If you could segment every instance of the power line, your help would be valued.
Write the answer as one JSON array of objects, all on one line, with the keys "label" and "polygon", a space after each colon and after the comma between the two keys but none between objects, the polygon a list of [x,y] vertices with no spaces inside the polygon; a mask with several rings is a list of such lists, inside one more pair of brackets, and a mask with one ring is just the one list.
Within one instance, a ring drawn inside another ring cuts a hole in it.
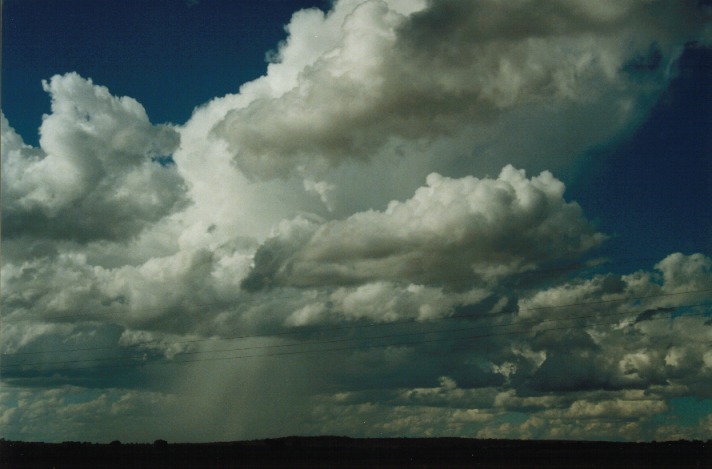
[{"label": "power line", "polygon": [[[345,351],[351,350],[380,348],[394,346],[407,346],[455,340],[472,340],[499,336],[512,335],[530,332],[531,329],[525,330],[508,331],[452,338],[452,337],[414,341],[379,344],[365,347],[360,345],[307,350],[287,351],[259,354],[224,357],[216,357],[198,358],[186,360],[169,361],[137,362],[109,365],[101,368],[105,369],[126,368],[131,367],[165,365],[176,365],[199,362],[214,361],[236,360],[241,359],[299,355],[315,353]],[[51,372],[85,370],[97,368],[92,366],[85,367],[74,367],[54,368]],[[569,325],[542,329],[537,332],[545,332],[575,329],[576,325]],[[585,325],[588,327],[617,324],[619,321],[608,321]],[[688,313],[683,316],[699,316],[705,313]],[[664,319],[661,316],[650,320]]]},{"label": "power line", "polygon": [[[594,305],[599,305],[666,297],[712,292],[712,289],[691,290],[672,293],[661,293],[642,296],[555,305],[525,308],[511,308],[496,313],[484,314],[475,313],[456,315],[421,321],[412,318],[384,323],[353,324],[344,326],[313,328],[298,328],[288,331],[277,332],[269,335],[261,334],[242,335],[219,338],[210,338],[170,341],[171,345],[203,343],[218,340],[223,341],[286,336],[308,333],[318,333],[400,325],[407,324],[423,324],[460,319],[479,320],[490,319],[496,316],[516,313]],[[84,351],[114,350],[115,346],[94,347],[44,350],[40,351],[19,352],[11,354],[3,354],[4,357],[61,353],[72,353]],[[163,343],[162,339],[149,340],[128,345],[126,347],[134,348]]]},{"label": "power line", "polygon": [[[612,261],[603,260],[603,262],[586,265],[586,261],[582,262],[574,262],[562,267],[555,267],[522,272],[518,275],[525,276],[538,275],[555,272],[579,270],[583,271],[597,269],[605,266],[627,264],[644,261],[650,261],[661,260],[656,257],[638,257]],[[115,311],[105,311],[103,312],[96,312],[89,314],[77,314],[55,315],[47,317],[41,317],[33,316],[16,318],[12,316],[2,318],[3,321],[27,321],[34,320],[55,321],[69,319],[83,319],[89,322],[94,322],[98,320],[97,317],[106,316],[110,317],[120,315]],[[202,303],[186,305],[163,306],[150,308],[141,308],[132,311],[135,313],[145,313],[165,311],[170,311],[177,308],[188,306],[199,309],[228,307],[250,302],[240,299],[229,300],[207,303]],[[290,296],[286,294],[277,296],[277,298],[287,298]],[[587,262],[593,262],[601,259],[593,259]],[[274,298],[275,294],[270,296]]]},{"label": "power line", "polygon": [[[191,363],[202,361],[223,360],[261,357],[291,355],[322,352],[342,351],[363,348],[361,344],[344,347],[286,351],[253,355],[242,355],[227,357],[213,357],[157,362],[136,362],[144,357],[135,355],[76,360],[26,363],[3,365],[0,369],[17,368],[23,368],[33,366],[62,365],[86,363],[96,363],[105,361],[134,360],[134,362],[120,365],[111,365],[106,368],[146,365]],[[476,327],[434,330],[376,336],[335,339],[329,340],[244,347],[229,349],[186,352],[175,354],[179,356],[254,350],[268,350],[291,347],[320,345],[358,341],[367,341],[408,337],[419,335],[451,333],[456,333],[476,329]],[[540,321],[531,320],[492,325],[488,327],[532,326],[521,330],[491,333],[462,337],[452,337],[406,342],[399,342],[376,345],[369,345],[368,348],[392,346],[414,345],[451,340],[476,339],[502,335],[516,334],[530,332],[537,326],[548,322],[571,321],[606,316],[617,316],[631,313],[614,312],[606,314],[592,314],[563,318],[556,318]],[[613,321],[593,323],[580,326],[572,325],[541,329],[539,332],[614,324],[620,322],[620,318]],[[707,306],[709,303],[681,304],[666,310],[673,311],[678,309],[702,306]],[[90,369],[95,367],[65,367],[65,370]],[[687,313],[680,316],[700,316],[707,312]],[[649,320],[662,319],[662,317],[654,317]]]},{"label": "power line", "polygon": [[[169,364],[179,364],[206,361],[223,360],[277,356],[305,354],[319,352],[328,352],[352,350],[358,349],[364,347],[358,346],[347,347],[320,349],[300,351],[292,351],[253,355],[244,355],[229,357],[217,357],[203,358],[188,360],[145,363],[146,366]],[[453,338],[451,337],[399,343],[390,343],[368,346],[368,348],[379,348],[393,346],[420,345],[427,343],[441,342],[453,340],[478,339],[507,335],[511,335],[530,332],[532,329],[526,330],[509,331]],[[549,328],[540,330],[539,332],[544,332],[573,329],[578,327],[574,325]],[[586,327],[617,324],[618,320],[598,323],[587,324]],[[688,313],[683,316],[699,316],[705,313]],[[650,319],[653,320],[662,319],[662,317]]]}]

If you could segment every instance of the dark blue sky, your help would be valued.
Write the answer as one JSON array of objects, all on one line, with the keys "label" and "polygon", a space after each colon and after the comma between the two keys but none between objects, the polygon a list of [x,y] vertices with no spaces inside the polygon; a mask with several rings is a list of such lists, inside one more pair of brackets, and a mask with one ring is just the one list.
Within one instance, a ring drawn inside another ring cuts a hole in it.
[{"label": "dark blue sky", "polygon": [[312,6],[329,6],[325,0],[273,0],[249,2],[221,0],[123,0],[119,2],[104,0],[91,1],[73,0],[5,0],[3,6],[2,109],[11,123],[27,142],[36,144],[41,115],[49,111],[49,100],[40,83],[54,75],[74,71],[111,90],[112,94],[132,97],[142,103],[152,121],[182,123],[189,118],[194,107],[215,97],[238,91],[240,84],[266,73],[265,54],[286,37],[284,28],[295,11]]},{"label": "dark blue sky", "polygon": [[712,50],[692,47],[684,52],[677,65],[679,73],[662,95],[645,122],[629,137],[611,147],[593,152],[592,158],[578,182],[569,186],[568,196],[582,204],[586,213],[600,221],[600,228],[614,237],[609,241],[607,250],[618,258],[658,258],[671,251],[712,253],[712,126]]}]

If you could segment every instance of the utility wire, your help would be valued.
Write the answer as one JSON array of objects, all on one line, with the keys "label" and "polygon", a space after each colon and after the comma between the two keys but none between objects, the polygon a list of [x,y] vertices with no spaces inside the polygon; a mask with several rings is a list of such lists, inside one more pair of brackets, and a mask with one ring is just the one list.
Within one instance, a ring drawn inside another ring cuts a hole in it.
[{"label": "utility wire", "polygon": [[[257,355],[243,355],[227,357],[214,357],[155,362],[134,362],[145,357],[135,355],[97,358],[91,359],[25,363],[4,365],[0,369],[17,368],[24,368],[32,366],[62,365],[88,363],[96,363],[104,361],[135,360],[130,365],[174,364],[202,361],[235,359],[267,356],[290,355],[319,352],[339,351],[362,348],[361,344],[335,348],[288,351],[261,354]],[[256,350],[268,350],[299,346],[310,346],[359,341],[368,341],[409,337],[420,335],[450,333],[455,333],[477,329],[477,327],[433,330],[376,336],[345,338],[327,340],[233,348],[229,349],[185,352],[176,354],[176,356],[197,355],[212,353],[219,353]],[[566,321],[624,315],[631,312],[615,312],[606,314],[592,314],[561,318],[554,318],[542,321],[534,320],[495,324],[488,327],[532,326],[529,328],[499,333],[480,334],[475,336],[453,337],[407,342],[399,342],[368,346],[369,348],[396,345],[414,345],[449,340],[474,339],[501,335],[523,333],[533,331],[535,327],[551,322]],[[542,332],[551,330],[570,329],[577,327],[588,327],[620,323],[620,318],[610,322],[562,326],[539,330]],[[681,308],[707,306],[708,303],[679,305],[662,310],[670,312]],[[706,314],[705,312],[687,313],[680,316],[695,316]],[[92,367],[69,367],[69,370],[94,368]],[[650,320],[663,318],[659,316]]]},{"label": "utility wire", "polygon": [[[295,328],[289,331],[284,331],[266,335],[262,334],[242,335],[219,338],[210,338],[170,341],[171,345],[192,344],[210,342],[217,340],[224,341],[285,336],[309,333],[319,333],[380,327],[408,324],[424,324],[459,319],[478,320],[491,319],[496,316],[525,312],[531,312],[552,309],[557,309],[593,305],[599,305],[666,297],[712,292],[712,288],[671,293],[661,293],[642,296],[555,305],[525,308],[511,308],[495,313],[486,314],[478,313],[462,314],[421,321],[412,318],[384,323],[353,324],[344,326],[313,328]],[[12,357],[30,355],[65,353],[72,353],[86,351],[113,350],[115,346],[94,347],[44,350],[40,351],[19,352],[11,354],[4,354],[3,357]],[[164,343],[164,339],[155,339],[131,344],[125,348],[136,348]],[[309,342],[301,342],[300,345]],[[231,351],[236,349],[226,349]]]},{"label": "utility wire", "polygon": [[[526,271],[519,274],[521,277],[557,272],[578,270],[583,271],[597,269],[605,266],[625,264],[644,261],[654,261],[660,259],[656,257],[639,257],[613,261],[605,261],[590,265],[586,265],[586,261],[572,263],[563,267],[559,267]],[[96,312],[89,314],[78,314],[52,315],[47,317],[27,316],[18,318],[13,316],[1,318],[4,321],[26,321],[35,320],[54,321],[70,319],[83,319],[88,322],[95,322],[99,320],[98,317],[105,316],[117,316],[120,314],[115,311],[106,311],[102,312]],[[207,303],[191,304],[187,305],[183,304],[171,306],[164,306],[149,308],[141,308],[132,311],[135,313],[144,313],[167,311],[187,306],[198,309],[217,308],[239,305],[250,302],[240,299]],[[276,296],[279,298],[289,298],[289,294]],[[596,261],[600,259],[593,259],[588,262]],[[261,300],[258,297],[256,301]]]},{"label": "utility wire", "polygon": [[[253,355],[243,355],[228,357],[218,357],[200,358],[188,360],[174,361],[168,361],[145,363],[146,366],[169,364],[180,364],[206,361],[225,360],[262,357],[267,357],[304,354],[320,352],[330,352],[351,350],[365,348],[360,346],[349,346],[351,347],[330,348],[299,351],[290,351]],[[390,343],[374,345],[370,345],[366,348],[380,348],[394,346],[422,345],[423,344],[455,340],[471,340],[508,335],[512,335],[531,332],[531,329],[527,330],[507,331],[452,338],[452,337],[406,342]],[[537,332],[545,332],[574,329],[579,326],[574,325],[542,329]],[[589,324],[584,327],[589,327],[618,324],[619,320]],[[690,313],[683,316],[699,316],[705,313]],[[661,317],[649,319],[651,320],[664,319]]]},{"label": "utility wire", "polygon": [[[199,362],[235,360],[242,359],[299,355],[315,353],[344,351],[360,349],[370,349],[397,346],[408,346],[455,340],[473,340],[498,336],[512,335],[530,332],[532,330],[516,330],[453,338],[451,337],[405,342],[374,344],[364,347],[360,345],[306,350],[291,351],[224,357],[212,357],[173,361],[158,361],[148,362],[144,361],[103,366],[102,369],[109,369],[152,366],[161,365],[176,365]],[[60,371],[72,371],[96,369],[93,365],[86,367],[73,367],[55,368],[50,371],[54,373]],[[537,332],[545,332],[575,329],[576,325],[569,325],[542,329]],[[617,324],[618,320],[585,325],[589,327]],[[689,313],[684,316],[698,316],[705,313]],[[651,320],[663,319],[662,316]]]},{"label": "utility wire", "polygon": [[[223,349],[178,352],[175,356],[180,356],[254,350],[275,349],[291,347],[329,344],[349,342],[388,339],[421,335],[432,334],[453,333],[479,329],[479,327],[472,327],[429,330],[414,332],[361,337],[353,337],[323,340],[297,342],[285,344],[279,344],[261,345]],[[5,365],[4,368],[37,365],[72,364],[129,359],[140,359],[144,355],[126,355],[120,356],[85,359],[23,363]],[[489,328],[496,328],[531,324],[535,326],[551,322],[576,320],[627,314],[618,312],[604,314],[593,314],[560,318],[554,318],[541,321],[531,320],[490,325]],[[680,305],[674,308],[668,308],[664,311],[674,310],[679,308],[704,306],[708,303]]]}]

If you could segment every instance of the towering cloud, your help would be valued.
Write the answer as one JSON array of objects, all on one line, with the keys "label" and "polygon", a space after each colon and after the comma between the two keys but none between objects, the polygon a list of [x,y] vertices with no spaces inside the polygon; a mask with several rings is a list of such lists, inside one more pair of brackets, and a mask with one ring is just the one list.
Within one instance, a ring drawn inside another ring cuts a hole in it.
[{"label": "towering cloud", "polygon": [[[576,146],[580,149],[622,129],[636,114],[648,91],[659,89],[680,45],[697,37],[705,25],[693,2],[600,2],[558,1],[545,3],[529,1],[507,2],[389,2],[379,1],[339,1],[327,15],[315,9],[297,14],[288,28],[290,36],[278,52],[266,76],[241,88],[245,99],[214,127],[214,135],[226,140],[238,166],[249,175],[264,177],[282,176],[293,170],[312,171],[354,160],[371,159],[388,144],[405,141],[430,142],[500,120],[504,114],[534,109],[543,113],[573,112],[580,108],[600,115],[594,128],[591,117],[581,122],[589,128],[573,129],[583,141]],[[470,144],[483,142],[470,136]]]},{"label": "towering cloud", "polygon": [[98,86],[74,73],[58,76],[42,84],[52,99],[52,113],[44,117],[40,132],[40,148],[34,148],[24,144],[2,115],[2,161],[3,233],[6,238],[25,236],[67,239],[82,241],[101,239],[121,240],[135,235],[148,225],[161,219],[177,207],[183,198],[182,183],[174,168],[161,165],[160,158],[169,157],[179,144],[179,134],[168,126],[153,126],[139,103],[129,97],[119,98],[110,95],[106,88]]}]

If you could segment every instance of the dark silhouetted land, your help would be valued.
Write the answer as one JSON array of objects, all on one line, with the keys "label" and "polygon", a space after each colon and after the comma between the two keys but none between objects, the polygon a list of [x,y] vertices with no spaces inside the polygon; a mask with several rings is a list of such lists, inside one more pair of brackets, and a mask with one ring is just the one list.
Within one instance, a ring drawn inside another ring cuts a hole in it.
[{"label": "dark silhouetted land", "polygon": [[403,468],[589,468],[712,468],[712,441],[690,441],[635,443],[556,441],[479,440],[458,438],[356,439],[341,437],[288,437],[275,439],[235,442],[196,444],[170,444],[162,440],[149,444],[131,444],[116,442],[104,444],[74,442],[46,443],[0,441],[0,467],[5,469],[18,468],[254,468]]}]

